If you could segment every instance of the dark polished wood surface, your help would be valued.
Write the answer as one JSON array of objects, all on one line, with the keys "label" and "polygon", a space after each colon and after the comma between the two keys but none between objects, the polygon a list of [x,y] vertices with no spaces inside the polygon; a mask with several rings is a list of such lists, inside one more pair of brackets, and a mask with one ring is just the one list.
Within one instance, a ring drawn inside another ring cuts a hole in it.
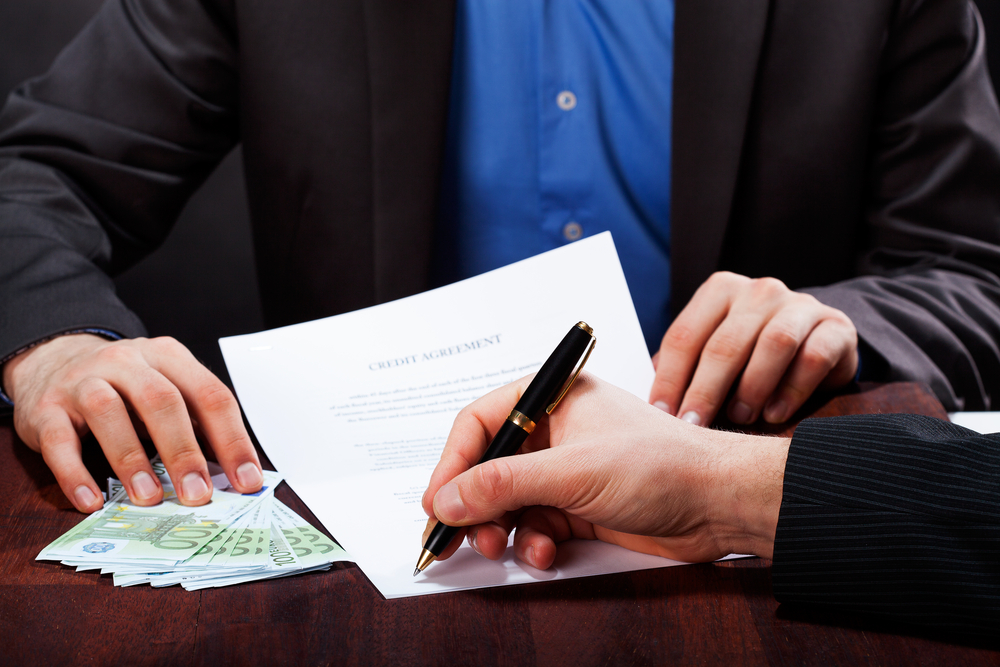
[{"label": "dark polished wood surface", "polygon": [[[10,419],[2,419],[0,431],[0,664],[269,664],[421,664],[496,665],[687,664],[1000,665],[1000,646],[958,640],[867,620],[781,606],[771,596],[769,562],[753,559],[385,601],[354,564],[337,565],[329,572],[190,593],[179,588],[114,588],[111,578],[34,560],[39,550],[82,519],[65,498],[41,458],[16,439]],[[918,384],[866,386],[855,393],[813,403],[806,411],[819,416],[866,412],[911,412],[946,418],[941,405]],[[286,484],[276,494],[310,521],[319,524]],[[100,454],[88,463],[98,480],[110,472]]]}]

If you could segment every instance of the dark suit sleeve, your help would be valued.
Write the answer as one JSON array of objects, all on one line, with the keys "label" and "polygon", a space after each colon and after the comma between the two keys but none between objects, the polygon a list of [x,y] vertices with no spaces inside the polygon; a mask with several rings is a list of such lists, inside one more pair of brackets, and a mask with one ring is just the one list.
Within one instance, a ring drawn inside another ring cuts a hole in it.
[{"label": "dark suit sleeve", "polygon": [[187,199],[238,140],[236,52],[230,7],[208,0],[111,0],[58,58],[47,75],[23,84],[9,96],[0,121],[0,360],[22,347],[60,332],[90,328],[108,329],[130,337],[144,333],[141,322],[116,298],[110,276],[125,269],[162,242]]},{"label": "dark suit sleeve", "polygon": [[987,72],[982,22],[969,0],[919,0],[899,3],[884,45],[871,140],[865,248],[856,266],[858,279],[806,291],[851,317],[870,353],[862,368],[863,378],[877,381],[910,380],[926,383],[949,409],[988,409],[1000,399],[1000,212],[1000,111]]},{"label": "dark suit sleeve", "polygon": [[773,558],[773,591],[778,601],[816,605],[886,617],[909,624],[931,626],[950,633],[994,635],[1000,626],[1000,434],[981,435],[945,421],[914,415],[863,415],[803,421],[795,432],[789,452]]}]

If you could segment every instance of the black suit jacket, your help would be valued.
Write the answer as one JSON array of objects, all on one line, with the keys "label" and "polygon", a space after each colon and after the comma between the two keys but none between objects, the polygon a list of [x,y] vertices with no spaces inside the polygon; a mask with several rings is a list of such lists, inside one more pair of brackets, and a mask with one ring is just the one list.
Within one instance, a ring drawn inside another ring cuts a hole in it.
[{"label": "black suit jacket", "polygon": [[806,420],[798,426],[792,441],[785,470],[782,502],[775,540],[772,573],[774,593],[778,600],[891,619],[896,624],[931,626],[944,634],[1000,637],[1000,434],[980,435],[950,422],[914,415],[861,415],[848,417]]},{"label": "black suit jacket", "polygon": [[[338,313],[413,293],[427,287],[447,108],[454,7],[448,0],[111,0],[45,76],[14,91],[0,120],[0,357],[57,332],[94,326],[140,336],[143,326],[116,298],[107,275],[123,269],[160,244],[187,197],[237,141],[243,143],[261,291],[267,324],[276,325]],[[908,378],[928,383],[948,406],[987,407],[1000,390],[1000,115],[985,69],[981,23],[969,0],[676,0],[672,207],[673,291],[677,310],[715,269],[775,276],[848,313],[871,352],[864,372],[872,379]],[[816,588],[806,598],[822,602],[822,573],[807,569]],[[850,486],[861,502],[876,493],[874,482]],[[796,540],[783,517],[776,551]]]}]

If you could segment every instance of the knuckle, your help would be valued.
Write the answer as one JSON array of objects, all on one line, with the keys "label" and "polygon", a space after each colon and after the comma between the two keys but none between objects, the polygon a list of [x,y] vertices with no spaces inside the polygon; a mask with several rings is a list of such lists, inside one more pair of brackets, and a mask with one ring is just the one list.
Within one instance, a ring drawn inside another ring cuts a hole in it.
[{"label": "knuckle", "polygon": [[806,373],[813,375],[828,372],[836,364],[836,360],[833,354],[823,345],[814,345],[802,351],[799,357],[799,364]]},{"label": "knuckle", "polygon": [[651,390],[652,394],[661,400],[665,401],[670,405],[676,405],[686,385],[685,379],[674,373],[667,373],[660,371],[654,377],[653,386]]},{"label": "knuckle", "polygon": [[793,292],[796,298],[801,304],[815,307],[819,307],[830,310],[830,311],[839,312],[832,308],[823,304],[811,294],[799,292]]},{"label": "knuckle", "polygon": [[235,410],[237,405],[236,400],[232,393],[223,383],[215,381],[203,384],[198,387],[195,392],[195,399],[199,407],[204,410],[211,413],[226,413]]},{"label": "knuckle", "polygon": [[694,329],[682,321],[676,321],[668,330],[664,337],[663,345],[668,349],[688,350],[696,344],[697,336]]},{"label": "knuckle", "polygon": [[101,417],[118,409],[121,405],[121,399],[111,386],[103,382],[93,381],[87,381],[81,384],[79,391],[79,404],[83,411],[95,417]]},{"label": "knuckle", "polygon": [[849,331],[852,335],[856,336],[856,328],[853,322],[847,314],[840,310],[828,306],[824,306],[826,310],[826,319],[841,325],[845,331]]},{"label": "knuckle", "polygon": [[182,473],[193,470],[201,470],[205,464],[205,459],[202,453],[200,445],[193,436],[176,436],[154,441],[156,448],[164,464],[171,473]]},{"label": "knuckle", "polygon": [[226,434],[221,440],[219,444],[213,443],[213,448],[218,452],[237,452],[242,449],[246,448],[248,450],[253,449],[248,437],[242,434],[233,432]]},{"label": "knuckle", "polygon": [[766,300],[783,294],[789,291],[783,282],[773,277],[761,277],[753,280],[751,288],[755,297]]},{"label": "knuckle", "polygon": [[61,445],[75,438],[75,433],[69,430],[52,419],[42,418],[38,423],[35,428],[39,445],[43,451],[48,448]]},{"label": "knuckle", "polygon": [[118,463],[114,467],[119,468],[125,471],[136,471],[148,468],[149,462],[144,450],[140,447],[130,447],[118,453],[116,457]]},{"label": "knuckle", "polygon": [[744,341],[736,333],[718,329],[705,346],[703,353],[708,360],[719,362],[729,362],[742,356],[744,351],[745,345]]},{"label": "knuckle", "polygon": [[149,344],[156,350],[161,353],[168,354],[172,354],[183,353],[187,351],[186,347],[173,337],[169,336],[161,336],[148,340]]},{"label": "knuckle", "polygon": [[130,345],[120,344],[122,341],[113,342],[99,349],[94,355],[99,362],[111,365],[120,365],[131,364],[135,362],[137,357],[137,351]]},{"label": "knuckle", "polygon": [[810,397],[810,392],[800,387],[789,383],[782,388],[781,395],[788,405],[794,409],[803,404]]},{"label": "knuckle", "polygon": [[711,274],[705,281],[705,285],[711,286],[715,286],[722,282],[726,280],[727,272],[716,271]]},{"label": "knuckle", "polygon": [[762,335],[762,342],[769,347],[779,350],[783,350],[796,349],[800,344],[800,339],[796,332],[787,326],[775,325],[767,329]]},{"label": "knuckle", "polygon": [[37,398],[31,411],[33,420],[40,422],[46,418],[42,416],[55,412],[66,412],[67,396],[63,387],[52,386],[45,389]]},{"label": "knuckle", "polygon": [[819,324],[810,337],[810,341],[821,342],[832,348],[833,347],[848,345],[854,348],[857,344],[857,329],[850,317],[841,311],[818,303],[817,320]]},{"label": "knuckle", "polygon": [[460,409],[455,418],[452,429],[454,429],[456,425],[465,424],[475,419],[475,412],[473,408],[474,402],[473,402]]},{"label": "knuckle", "polygon": [[738,381],[733,394],[733,399],[744,403],[753,408],[760,408],[771,393],[779,386],[781,378],[774,378],[758,373],[752,373],[746,372]]},{"label": "knuckle", "polygon": [[677,376],[670,375],[665,377],[658,374],[654,377],[653,387],[652,391],[660,398],[666,400],[668,404],[671,399],[677,401],[675,397],[683,391],[684,385]]},{"label": "knuckle", "polygon": [[739,283],[744,277],[729,271],[717,271],[712,273],[706,281],[706,285],[709,285],[713,287],[721,287],[728,286]]},{"label": "knuckle", "polygon": [[136,399],[150,411],[155,414],[175,411],[184,402],[178,389],[165,380],[151,379],[145,382],[137,394]]},{"label": "knuckle", "polygon": [[721,396],[717,396],[711,393],[709,389],[693,388],[688,390],[684,398],[684,405],[677,413],[679,417],[686,411],[693,410],[699,414],[703,418],[707,418],[717,412],[721,404]]},{"label": "knuckle", "polygon": [[[448,471],[452,470],[464,472],[470,469],[476,464],[476,460],[470,461],[466,453],[446,448],[436,466],[434,473],[436,475],[438,471]],[[441,486],[446,482],[442,481]]]},{"label": "knuckle", "polygon": [[802,378],[799,378],[800,381],[794,381],[785,382],[781,387],[780,394],[791,407],[796,408],[806,402],[806,401],[812,393],[814,388],[813,384],[808,383],[804,385],[800,382]]},{"label": "knuckle", "polygon": [[502,505],[511,497],[513,489],[513,476],[510,468],[506,461],[496,460],[476,467],[473,476],[474,486],[477,492],[491,502],[495,502]]},{"label": "knuckle", "polygon": [[176,445],[169,455],[170,462],[168,467],[175,471],[181,471],[181,474],[188,471],[195,470],[200,470],[204,465],[204,460],[196,444],[184,442]]}]

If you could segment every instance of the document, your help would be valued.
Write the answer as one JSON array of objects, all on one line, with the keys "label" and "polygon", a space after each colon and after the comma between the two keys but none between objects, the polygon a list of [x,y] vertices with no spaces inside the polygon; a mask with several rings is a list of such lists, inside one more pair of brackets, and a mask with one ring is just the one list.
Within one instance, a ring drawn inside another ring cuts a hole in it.
[{"label": "document", "polygon": [[594,541],[578,541],[562,545],[553,568],[541,572],[515,559],[511,547],[500,561],[487,561],[464,544],[451,559],[433,563],[421,576],[412,576],[427,518],[419,502],[459,409],[488,392],[538,369],[568,330],[580,320],[593,327],[597,343],[586,370],[645,399],[655,376],[610,233],[605,233],[458,283],[368,309],[269,331],[221,339],[220,345],[244,411],[260,443],[280,473],[386,598],[662,567],[679,563]]},{"label": "document", "polygon": [[1000,432],[1000,412],[994,411],[986,411],[980,412],[968,411],[947,413],[950,421],[964,427],[982,434],[988,434]]}]

